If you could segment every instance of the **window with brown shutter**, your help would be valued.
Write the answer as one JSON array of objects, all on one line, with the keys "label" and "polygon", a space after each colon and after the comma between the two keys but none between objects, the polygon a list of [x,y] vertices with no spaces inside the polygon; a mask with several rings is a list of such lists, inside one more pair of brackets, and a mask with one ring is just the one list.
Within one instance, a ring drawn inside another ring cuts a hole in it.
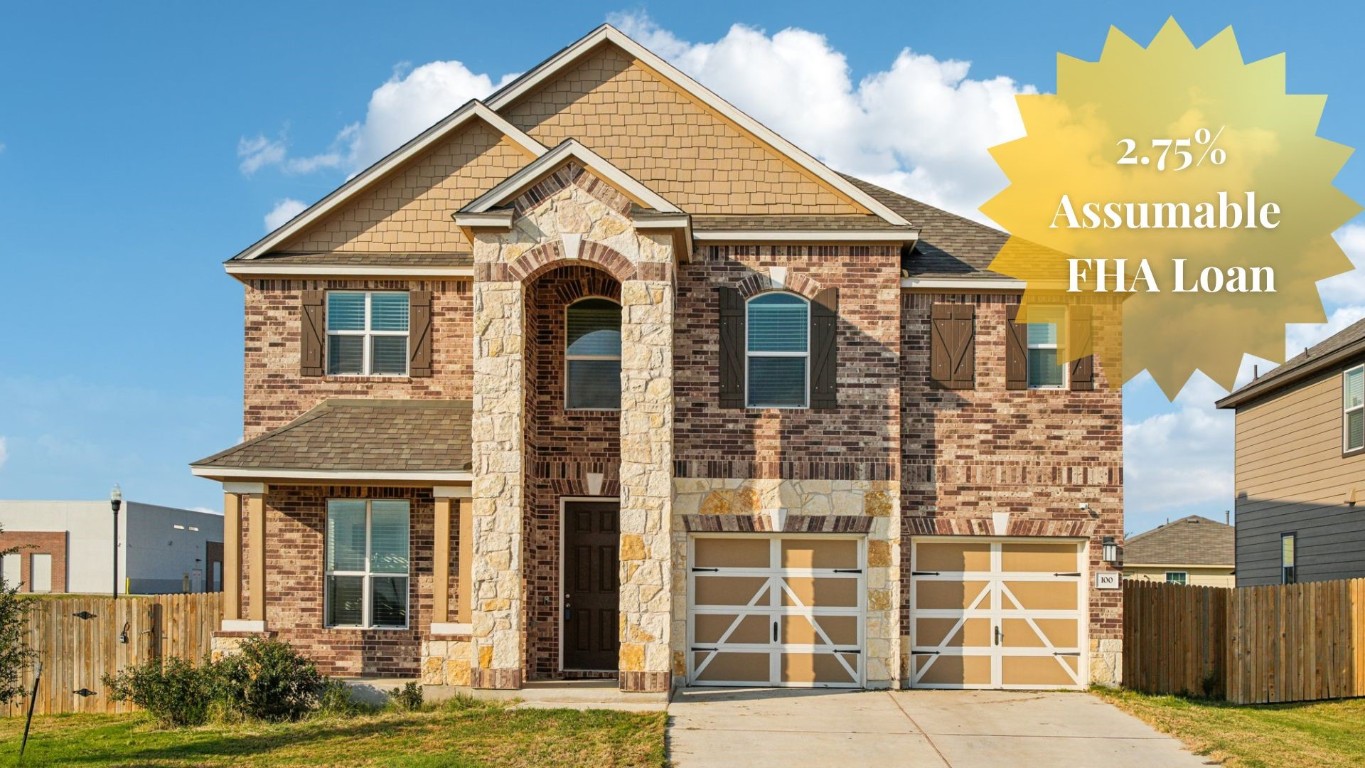
[{"label": "window with brown shutter", "polygon": [[974,327],[975,306],[970,304],[952,304],[942,303],[933,305],[931,312],[931,347],[930,354],[931,380],[942,389],[974,389],[975,346]]},{"label": "window with brown shutter", "polygon": [[432,377],[432,320],[431,309],[432,293],[428,291],[415,291],[410,293],[409,315],[410,351],[409,377]]},{"label": "window with brown shutter", "polygon": [[717,287],[719,303],[719,403],[721,408],[744,408],[744,364],[746,337],[745,326],[745,302],[739,291],[728,287]]},{"label": "window with brown shutter", "polygon": [[325,312],[324,307],[325,291],[311,290],[302,292],[300,343],[300,372],[302,376],[322,376],[324,371],[325,337]]},{"label": "window with brown shutter", "polygon": [[[1070,308],[1069,323],[1069,337],[1068,341],[1071,350],[1075,351],[1092,347],[1093,340],[1092,308],[1088,306],[1075,306]],[[1095,389],[1094,358],[1092,353],[1074,360],[1070,364],[1069,378],[1071,391],[1089,391]]]},{"label": "window with brown shutter", "polygon": [[817,409],[837,408],[837,334],[838,288],[828,288],[819,292],[811,304],[810,350],[811,356],[811,407]]},{"label": "window with brown shutter", "polygon": [[1016,322],[1019,305],[1008,305],[1006,309],[1006,382],[1006,390],[1028,390],[1028,369],[1027,332],[1026,324]]}]

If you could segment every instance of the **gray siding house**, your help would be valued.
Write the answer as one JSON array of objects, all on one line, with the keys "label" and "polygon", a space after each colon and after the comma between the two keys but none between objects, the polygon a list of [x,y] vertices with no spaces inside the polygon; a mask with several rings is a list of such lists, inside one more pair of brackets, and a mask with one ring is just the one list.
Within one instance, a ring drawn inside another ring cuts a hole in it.
[{"label": "gray siding house", "polygon": [[1365,503],[1365,446],[1365,321],[1359,321],[1218,401],[1217,407],[1236,410],[1236,573],[1238,586],[1248,586],[1365,577]]}]

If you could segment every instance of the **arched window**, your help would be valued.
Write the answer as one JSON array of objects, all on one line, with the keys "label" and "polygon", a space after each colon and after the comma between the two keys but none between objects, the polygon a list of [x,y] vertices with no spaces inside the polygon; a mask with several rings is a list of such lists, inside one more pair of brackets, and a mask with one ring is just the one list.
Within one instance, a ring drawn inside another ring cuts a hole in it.
[{"label": "arched window", "polygon": [[589,298],[572,303],[566,310],[566,409],[616,410],[620,408],[621,370],[621,305],[607,299]]},{"label": "arched window", "polygon": [[758,295],[747,302],[746,378],[746,408],[804,408],[808,407],[810,305],[804,298],[792,293],[774,292]]}]

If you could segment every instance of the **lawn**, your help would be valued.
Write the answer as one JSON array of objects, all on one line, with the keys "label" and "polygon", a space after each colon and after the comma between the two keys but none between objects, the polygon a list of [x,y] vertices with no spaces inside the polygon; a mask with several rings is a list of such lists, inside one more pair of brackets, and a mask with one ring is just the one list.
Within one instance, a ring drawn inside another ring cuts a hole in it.
[{"label": "lawn", "polygon": [[[537,766],[665,766],[664,713],[514,709],[495,704],[453,703],[416,712],[387,712],[349,717],[322,717],[294,723],[209,726],[179,730],[162,730],[143,715],[66,715],[35,718],[24,765],[253,766],[496,766],[514,768]],[[0,766],[15,765],[23,728],[23,718],[0,719]]]},{"label": "lawn", "polygon": [[1219,761],[1230,768],[1332,767],[1365,766],[1365,699],[1289,704],[1245,706],[1167,696],[1153,696],[1124,691],[1096,689],[1097,695],[1145,721],[1161,731],[1176,736],[1197,753]]}]

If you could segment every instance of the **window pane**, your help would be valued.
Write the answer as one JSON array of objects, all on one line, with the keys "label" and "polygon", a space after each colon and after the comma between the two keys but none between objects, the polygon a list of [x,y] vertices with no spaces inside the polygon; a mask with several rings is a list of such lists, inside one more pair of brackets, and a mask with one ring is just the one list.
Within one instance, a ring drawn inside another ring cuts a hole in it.
[{"label": "window pane", "polygon": [[807,352],[807,338],[809,329],[808,306],[804,300],[792,294],[774,293],[757,297],[748,303],[748,315],[747,330],[749,351],[772,352]]},{"label": "window pane", "polygon": [[326,570],[330,572],[337,571],[363,571],[365,567],[365,502],[360,500],[330,500],[328,504]]},{"label": "window pane", "polygon": [[567,391],[567,407],[581,409],[620,409],[621,369],[620,360],[568,360],[567,365],[568,386]]},{"label": "window pane", "polygon": [[328,576],[326,581],[327,597],[327,612],[326,623],[330,626],[355,626],[363,623],[363,592],[364,576]]},{"label": "window pane", "polygon": [[1365,404],[1365,370],[1358,370],[1346,373],[1345,396],[1345,408],[1349,409]]},{"label": "window pane", "polygon": [[371,609],[371,626],[401,627],[407,624],[408,577],[373,577],[372,582]]},{"label": "window pane", "polygon": [[1295,565],[1295,537],[1291,535],[1287,536],[1282,536],[1282,567],[1291,567]]},{"label": "window pane", "polygon": [[567,312],[567,351],[568,355],[621,356],[620,330],[621,307],[613,302],[601,299],[588,299],[572,305]]},{"label": "window pane", "polygon": [[1347,450],[1354,450],[1365,446],[1365,411],[1356,410],[1346,415],[1347,433]]},{"label": "window pane", "polygon": [[371,330],[390,331],[407,331],[409,326],[409,298],[407,293],[373,293],[371,297]]},{"label": "window pane", "polygon": [[1187,583],[1187,574],[1184,572],[1166,572],[1166,582],[1169,583],[1183,585]]},{"label": "window pane", "polygon": [[402,375],[407,373],[408,346],[408,336],[375,336],[370,338],[372,343],[371,354],[371,374],[393,374]]},{"label": "window pane", "polygon": [[1056,349],[1028,349],[1028,385],[1032,387],[1060,387],[1063,382],[1063,369],[1057,360],[1058,354]]},{"label": "window pane", "polygon": [[326,318],[328,330],[364,330],[365,300],[365,294],[356,292],[328,292],[327,297],[327,307]]},{"label": "window pane", "polygon": [[803,357],[779,357],[775,358],[749,357],[748,362],[748,407],[805,407],[805,402],[807,358]]},{"label": "window pane", "polygon": [[408,573],[409,561],[409,510],[407,501],[373,501],[371,509],[371,571],[377,573]]},{"label": "window pane", "polygon": [[1026,323],[1028,345],[1056,345],[1058,341],[1058,325],[1053,323]]},{"label": "window pane", "polygon": [[363,336],[345,336],[329,335],[328,340],[328,373],[333,375],[342,374],[363,374]]}]

